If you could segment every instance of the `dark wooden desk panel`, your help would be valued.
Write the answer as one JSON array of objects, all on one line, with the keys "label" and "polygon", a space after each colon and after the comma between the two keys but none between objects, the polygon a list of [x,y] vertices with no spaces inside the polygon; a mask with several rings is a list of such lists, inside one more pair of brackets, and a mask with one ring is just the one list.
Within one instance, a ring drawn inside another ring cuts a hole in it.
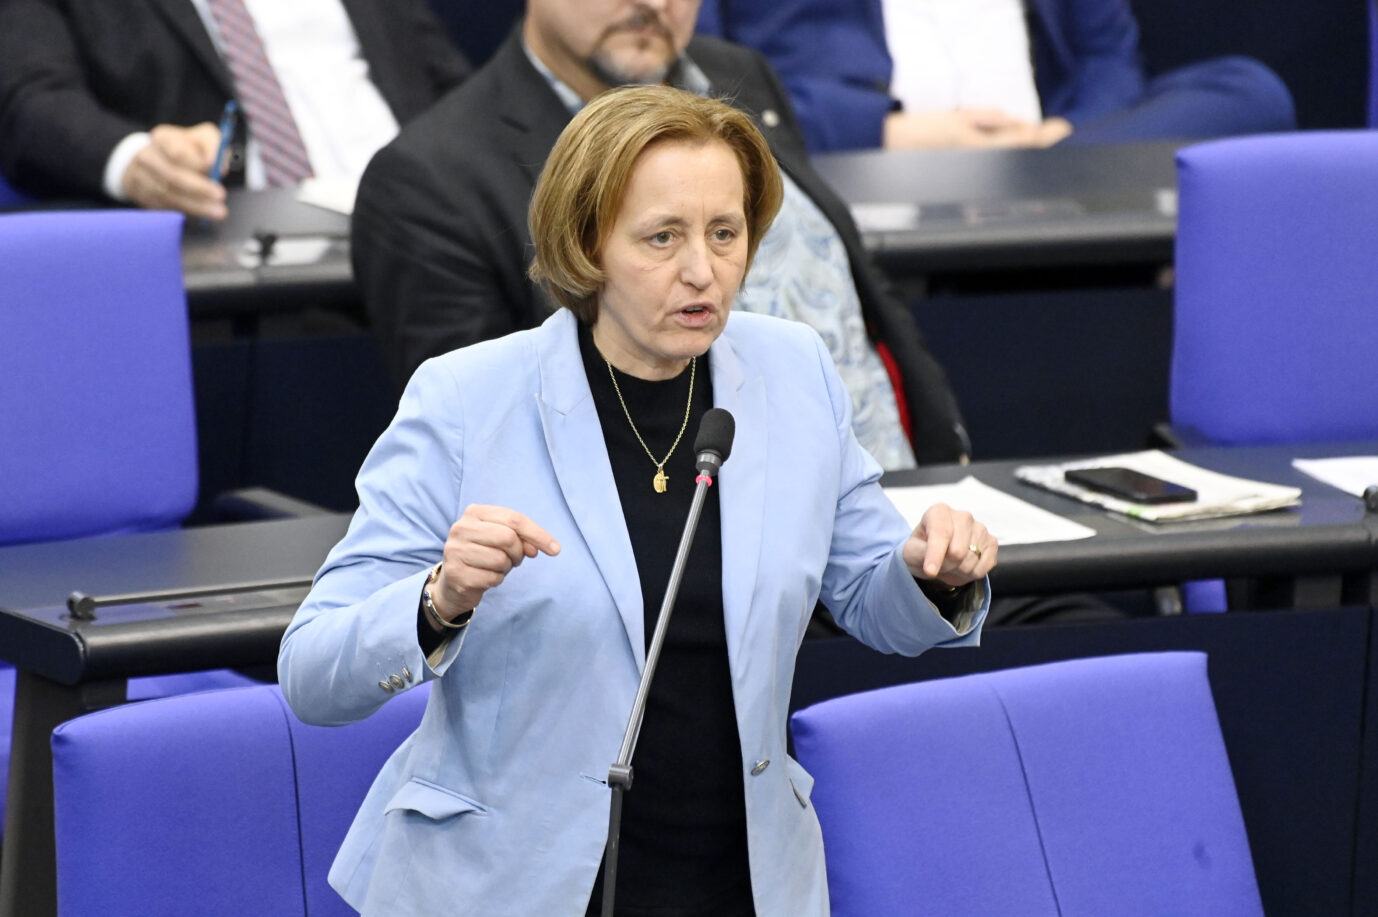
[{"label": "dark wooden desk panel", "polygon": [[[855,211],[867,246],[882,264],[897,274],[1117,264],[1169,263],[1176,225],[1175,141],[1091,146],[1061,146],[1040,150],[930,150],[895,152],[879,150],[823,155],[815,160],[819,172]],[[868,219],[867,210],[883,204],[891,219]],[[909,220],[895,207],[911,209]]]},{"label": "dark wooden desk panel", "polygon": [[[231,189],[228,199],[229,217],[219,224],[188,219],[184,230],[183,251],[184,276],[191,316],[195,319],[262,315],[315,307],[358,308],[358,299],[350,265],[348,216],[297,201],[295,189],[273,189],[258,191]],[[320,257],[297,263],[261,258],[261,239],[270,235],[280,244],[306,239],[319,240],[327,246]]]},{"label": "dark wooden desk panel", "polygon": [[1170,272],[1176,227],[1175,141],[1094,146],[1059,146],[1044,150],[985,150],[869,151],[819,156],[818,170],[857,212],[882,204],[882,222],[860,214],[864,240],[911,308],[936,357],[946,367],[966,418],[976,458],[1011,458],[1047,452],[1137,448],[1153,425],[1166,419],[1171,326]]},{"label": "dark wooden desk panel", "polygon": [[[329,548],[344,534],[349,516],[326,515],[299,518],[179,529],[168,531],[0,547],[0,607],[19,611],[63,604],[72,589],[94,595],[134,593],[142,590],[191,588],[313,576]],[[23,664],[5,643],[0,643],[0,657],[18,665]]]}]

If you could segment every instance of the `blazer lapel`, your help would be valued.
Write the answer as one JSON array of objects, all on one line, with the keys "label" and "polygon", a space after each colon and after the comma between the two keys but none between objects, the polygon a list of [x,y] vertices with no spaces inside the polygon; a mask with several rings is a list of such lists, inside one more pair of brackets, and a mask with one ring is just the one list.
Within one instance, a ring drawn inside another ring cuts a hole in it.
[{"label": "blazer lapel", "polygon": [[235,97],[235,88],[231,77],[212,41],[200,16],[190,0],[152,0],[153,5],[169,23],[176,34],[191,47],[196,57],[208,71],[217,85],[224,93],[227,100]]},{"label": "blazer lapel", "polygon": [[743,642],[758,570],[765,514],[765,479],[768,459],[768,425],[764,380],[757,375],[747,375],[725,334],[712,345],[710,356],[715,406],[729,411],[735,419],[735,438],[729,458],[721,470],[718,482],[721,520],[723,594],[724,616],[730,658],[738,658],[738,648]]},{"label": "blazer lapel", "polygon": [[509,145],[515,159],[528,175],[533,186],[550,152],[572,115],[546,80],[532,65],[524,49],[521,34],[522,25],[521,20],[495,54],[491,64],[503,77],[499,82],[502,97],[495,107],[502,122],[514,131]]},{"label": "blazer lapel", "polygon": [[561,492],[622,617],[638,671],[645,665],[645,638],[642,595],[634,556],[598,418],[580,356],[573,314],[563,308],[546,321],[538,331],[537,353],[541,383],[537,399],[547,447]]},{"label": "blazer lapel", "polygon": [[343,0],[343,6],[359,44],[360,54],[368,66],[369,77],[398,120],[403,120],[402,95],[399,91],[399,81],[393,65],[414,66],[411,61],[400,61],[396,52],[390,53],[388,23],[382,18],[392,11],[385,5],[355,0]]}]

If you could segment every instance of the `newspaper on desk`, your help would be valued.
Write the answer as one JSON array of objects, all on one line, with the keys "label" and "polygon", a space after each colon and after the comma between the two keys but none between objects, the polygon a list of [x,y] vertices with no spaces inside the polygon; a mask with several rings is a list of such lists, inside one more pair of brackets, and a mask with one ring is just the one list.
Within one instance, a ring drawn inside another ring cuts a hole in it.
[{"label": "newspaper on desk", "polygon": [[[1257,513],[1300,504],[1301,489],[1225,475],[1196,466],[1157,450],[1137,452],[1055,464],[1019,466],[1014,475],[1020,480],[1132,518],[1154,522],[1199,520]],[[1196,501],[1164,504],[1138,504],[1086,488],[1063,479],[1065,470],[1094,467],[1124,467],[1190,488],[1198,494]]]}]

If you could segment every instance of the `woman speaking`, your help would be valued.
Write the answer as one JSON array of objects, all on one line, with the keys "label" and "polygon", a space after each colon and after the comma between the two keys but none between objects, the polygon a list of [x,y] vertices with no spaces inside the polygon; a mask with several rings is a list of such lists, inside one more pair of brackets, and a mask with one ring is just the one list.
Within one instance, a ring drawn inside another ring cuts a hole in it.
[{"label": "woman speaking", "polygon": [[449,353],[420,367],[358,477],[359,509],[282,640],[278,674],[291,707],[307,723],[338,724],[363,719],[396,694],[435,680],[422,724],[385,763],[329,872],[331,885],[364,914],[556,917],[598,913],[610,798],[606,775],[615,761],[695,486],[694,434],[706,410],[723,407],[737,420],[731,455],[705,502],[646,709],[623,815],[616,899],[618,914],[820,917],[829,913],[822,845],[807,773],[786,755],[786,718],[796,652],[819,598],[842,627],[877,650],[906,654],[975,643],[989,602],[985,577],[996,561],[997,541],[968,514],[935,504],[912,532],[878,487],[880,468],[851,435],[850,403],[822,341],[805,325],[729,309],[782,196],[780,175],[767,145],[747,116],[721,103],[660,86],[611,91],[590,103],[566,128],[545,166],[531,202],[534,276],[561,306],[541,327]]}]

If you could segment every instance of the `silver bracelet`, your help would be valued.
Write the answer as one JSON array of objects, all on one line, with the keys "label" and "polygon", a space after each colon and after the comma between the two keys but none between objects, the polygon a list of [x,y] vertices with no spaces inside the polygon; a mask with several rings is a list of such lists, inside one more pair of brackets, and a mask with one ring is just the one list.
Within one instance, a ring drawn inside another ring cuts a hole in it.
[{"label": "silver bracelet", "polygon": [[443,562],[436,565],[431,571],[423,587],[421,602],[422,607],[427,616],[438,625],[447,630],[462,630],[467,626],[473,614],[473,608],[462,613],[453,621],[448,621],[439,613],[434,604],[430,588],[438,581]]}]

